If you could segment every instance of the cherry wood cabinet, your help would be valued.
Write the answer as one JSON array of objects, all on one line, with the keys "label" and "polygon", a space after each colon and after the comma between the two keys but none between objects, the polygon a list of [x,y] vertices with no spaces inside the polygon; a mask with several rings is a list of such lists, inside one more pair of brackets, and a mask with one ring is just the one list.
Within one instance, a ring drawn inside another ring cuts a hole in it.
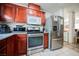
[{"label": "cherry wood cabinet", "polygon": [[39,10],[41,9],[39,5],[33,3],[29,3],[28,6],[28,8],[36,10],[40,11]]},{"label": "cherry wood cabinet", "polygon": [[39,11],[32,9],[28,9],[28,14],[34,16],[39,16],[40,18],[41,14],[41,11]]},{"label": "cherry wood cabinet", "polygon": [[3,40],[0,40],[0,55],[14,56],[26,55],[25,54],[27,55],[27,35],[25,34],[17,34],[12,36],[11,36]]},{"label": "cherry wood cabinet", "polygon": [[41,18],[41,23],[44,27],[46,22],[45,16],[45,12],[39,11],[32,9],[28,9],[28,15],[36,16]]},{"label": "cherry wood cabinet", "polygon": [[27,17],[27,8],[25,7],[20,6],[16,6],[16,13],[15,22],[18,23],[26,23]]},{"label": "cherry wood cabinet", "polygon": [[6,39],[4,40],[7,40],[7,56],[13,56],[17,55],[17,51],[16,53],[17,49],[16,44],[17,44],[16,37],[14,34],[13,36],[9,37]]},{"label": "cherry wood cabinet", "polygon": [[17,37],[17,43],[18,41],[17,46],[18,50],[17,51],[17,55],[22,55],[27,54],[27,36],[24,34],[20,34],[16,35]]},{"label": "cherry wood cabinet", "polygon": [[13,4],[9,4],[7,3],[2,5],[4,6],[1,8],[3,8],[2,12],[3,10],[3,16],[6,22],[14,22],[15,16],[15,6]]},{"label": "cherry wood cabinet", "polygon": [[48,48],[48,33],[44,33],[44,49]]},{"label": "cherry wood cabinet", "polygon": [[15,35],[11,36],[5,39],[1,40],[0,41],[0,55],[9,56],[14,56],[18,54],[16,54],[17,48],[16,50],[17,46],[16,48],[16,42]]},{"label": "cherry wood cabinet", "polygon": [[26,43],[27,45],[26,39],[27,41],[27,36],[24,34],[17,34],[13,36],[12,36],[7,39],[7,55],[10,56],[18,56],[27,54],[27,47]]},{"label": "cherry wood cabinet", "polygon": [[28,8],[21,6],[20,6],[13,4],[7,3],[3,3],[1,4],[0,5],[0,22],[3,21],[9,22],[22,23],[27,23],[27,15],[31,15],[36,16],[41,18],[41,21],[42,25],[45,25],[46,20],[45,17],[45,12],[40,11],[40,6],[33,4],[32,3],[28,4]]},{"label": "cherry wood cabinet", "polygon": [[19,6],[14,4],[6,3],[2,3],[4,4],[0,4],[0,13],[1,11],[0,16],[0,23],[1,21],[1,20],[7,22],[12,22],[21,23],[25,23],[27,18],[27,8],[22,6]]},{"label": "cherry wood cabinet", "polygon": [[0,22],[4,21],[2,20],[3,18],[2,14],[3,15],[2,9],[3,11],[3,6],[2,5],[4,4],[0,3]]},{"label": "cherry wood cabinet", "polygon": [[6,47],[7,49],[6,42],[7,44],[6,40],[0,40],[0,56],[4,56],[7,55],[7,54]]},{"label": "cherry wood cabinet", "polygon": [[45,12],[39,10],[41,10],[41,9],[39,5],[31,3],[29,3],[28,6],[29,10],[28,8],[28,14],[31,15],[36,16],[41,18],[41,23],[44,27],[46,22],[45,16]]},{"label": "cherry wood cabinet", "polygon": [[42,25],[45,25],[46,21],[45,14],[45,12],[41,12],[41,19]]}]

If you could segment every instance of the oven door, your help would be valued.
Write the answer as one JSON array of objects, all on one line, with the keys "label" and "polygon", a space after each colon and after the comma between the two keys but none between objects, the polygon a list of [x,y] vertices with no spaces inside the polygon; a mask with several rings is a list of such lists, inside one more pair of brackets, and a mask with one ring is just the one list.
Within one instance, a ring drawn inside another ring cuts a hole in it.
[{"label": "oven door", "polygon": [[39,33],[41,34],[28,34],[27,37],[27,49],[30,50],[34,50],[39,48],[43,48],[43,44],[44,46],[43,41],[44,43],[43,38],[43,34]]}]

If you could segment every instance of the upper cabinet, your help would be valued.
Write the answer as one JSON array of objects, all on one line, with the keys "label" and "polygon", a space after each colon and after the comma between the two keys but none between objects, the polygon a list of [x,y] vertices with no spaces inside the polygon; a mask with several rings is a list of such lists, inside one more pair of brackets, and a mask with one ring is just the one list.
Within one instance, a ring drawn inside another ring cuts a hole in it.
[{"label": "upper cabinet", "polygon": [[0,15],[2,21],[10,22],[14,22],[15,14],[15,9],[14,5],[10,4],[1,4],[1,5],[0,9],[1,7],[0,12],[1,12]]},{"label": "upper cabinet", "polygon": [[39,5],[31,3],[29,3],[28,6],[28,8],[33,9],[39,11],[41,9]]},{"label": "upper cabinet", "polygon": [[20,6],[16,6],[16,11],[15,22],[18,23],[26,23],[27,15],[27,8],[25,7]]},{"label": "upper cabinet", "polygon": [[28,9],[28,14],[31,15],[40,17],[41,15],[41,11],[39,11],[32,9]]},{"label": "upper cabinet", "polygon": [[[13,4],[9,3],[1,3],[0,6],[0,22],[5,21],[5,22],[9,22],[22,23],[27,23],[28,16],[34,16],[40,18],[41,22],[41,25],[45,25],[45,13],[42,11],[41,10],[40,6],[36,4],[30,3],[28,4],[28,8],[26,7]],[[38,20],[39,20],[39,19],[38,18]]]},{"label": "upper cabinet", "polygon": [[0,4],[0,21],[2,21],[2,4]]},{"label": "upper cabinet", "polygon": [[[0,4],[0,20],[1,18],[0,22],[5,21],[6,22],[12,22],[21,23],[25,23],[26,22],[26,18],[27,12],[26,14],[27,8],[22,6],[18,6],[14,4],[6,3],[2,3],[4,4]],[[2,20],[3,21],[1,21],[1,20]]]},{"label": "upper cabinet", "polygon": [[[28,6],[28,15],[35,16],[36,17],[40,17],[41,19],[41,25],[43,25],[44,26],[46,22],[45,16],[45,12],[39,10],[41,10],[41,9],[39,5],[31,3],[29,3]],[[39,20],[39,19],[38,18],[38,20]]]},{"label": "upper cabinet", "polygon": [[28,13],[29,15],[38,16],[40,17],[41,15],[41,11],[39,10],[41,10],[40,6],[32,3],[29,3],[28,6]]},{"label": "upper cabinet", "polygon": [[42,25],[45,25],[46,21],[45,14],[45,12],[41,12],[41,19]]}]

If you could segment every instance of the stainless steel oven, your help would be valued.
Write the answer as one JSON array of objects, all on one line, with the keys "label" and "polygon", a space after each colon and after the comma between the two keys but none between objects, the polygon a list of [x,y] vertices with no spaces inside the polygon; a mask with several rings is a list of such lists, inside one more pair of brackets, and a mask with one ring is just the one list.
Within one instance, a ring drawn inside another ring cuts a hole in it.
[{"label": "stainless steel oven", "polygon": [[43,48],[44,44],[44,39],[43,38],[44,36],[43,31],[43,27],[39,26],[28,26],[27,29],[27,46],[28,54],[27,52],[28,55],[41,51],[43,51],[44,46]]},{"label": "stainless steel oven", "polygon": [[43,33],[37,33],[35,34],[28,34],[27,37],[28,37],[27,40],[27,45],[28,55],[38,52],[42,50],[43,50],[44,43],[43,36],[44,38]]}]

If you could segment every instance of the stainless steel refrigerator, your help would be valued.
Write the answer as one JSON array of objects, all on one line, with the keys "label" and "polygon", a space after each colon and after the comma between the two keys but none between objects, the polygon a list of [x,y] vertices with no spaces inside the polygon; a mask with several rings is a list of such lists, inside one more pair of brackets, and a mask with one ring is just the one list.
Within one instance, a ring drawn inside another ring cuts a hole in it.
[{"label": "stainless steel refrigerator", "polygon": [[[64,21],[63,17],[57,16],[51,16],[51,17],[47,19],[47,25],[48,23],[47,28],[47,30],[49,34],[49,49],[51,50],[55,50],[63,47],[63,33]],[[49,27],[49,28],[48,29],[48,27]],[[49,29],[50,29],[50,30],[49,31]]]},{"label": "stainless steel refrigerator", "polygon": [[63,18],[59,16],[52,16],[52,30],[51,35],[50,48],[51,50],[55,50],[63,47],[63,25],[64,21],[63,23]]}]

